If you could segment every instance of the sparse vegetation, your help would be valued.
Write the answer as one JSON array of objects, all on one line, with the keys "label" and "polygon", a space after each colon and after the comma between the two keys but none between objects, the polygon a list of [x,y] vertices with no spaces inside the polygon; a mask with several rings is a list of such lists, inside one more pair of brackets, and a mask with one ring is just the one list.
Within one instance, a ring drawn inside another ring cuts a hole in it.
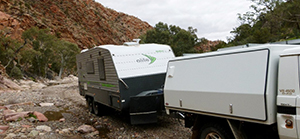
[{"label": "sparse vegetation", "polygon": [[10,72],[10,77],[12,77],[16,79],[21,79],[23,76],[22,71],[16,66],[14,66]]},{"label": "sparse vegetation", "polygon": [[[52,35],[48,29],[38,29],[36,26],[27,30],[22,34],[22,38],[25,44],[21,45],[21,42],[6,37],[7,32],[6,34],[3,30],[0,40],[0,58],[1,64],[3,64],[8,74],[12,77],[16,79],[22,78],[24,73],[32,75],[36,75],[46,77],[49,70],[50,71],[55,71],[60,77],[67,73],[76,73],[76,68],[75,57],[78,52],[79,54],[79,49],[77,45],[66,41],[61,40],[56,36],[60,36],[60,33],[56,33],[56,35]],[[52,67],[51,65],[57,65]]]},{"label": "sparse vegetation", "polygon": [[196,52],[194,48],[197,44],[198,43],[198,39],[196,34],[197,30],[191,27],[188,28],[188,30],[181,29],[180,27],[172,25],[168,26],[166,23],[158,22],[160,23],[156,24],[154,29],[152,30],[147,31],[147,33],[141,36],[141,43],[150,43],[167,44],[171,46],[176,56],[180,56],[184,53],[192,53]]},{"label": "sparse vegetation", "polygon": [[299,16],[300,1],[290,0],[278,0],[274,1],[266,0],[250,0],[254,3],[251,7],[253,10],[253,12],[247,12],[243,14],[239,14],[239,18],[238,18],[241,23],[241,25],[235,28],[230,32],[235,36],[229,39],[229,45],[238,45],[248,43],[261,43],[274,42],[284,40],[296,39],[300,37],[300,23]]}]

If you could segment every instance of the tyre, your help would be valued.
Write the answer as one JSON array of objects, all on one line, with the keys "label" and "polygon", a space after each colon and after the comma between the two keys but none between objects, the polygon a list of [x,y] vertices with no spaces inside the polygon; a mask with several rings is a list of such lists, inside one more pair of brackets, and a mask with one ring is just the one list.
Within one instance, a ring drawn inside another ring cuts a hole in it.
[{"label": "tyre", "polygon": [[87,103],[88,109],[90,113],[94,113],[93,106],[93,99],[91,98],[87,98],[86,101],[87,99]]},{"label": "tyre", "polygon": [[233,137],[231,136],[231,132],[227,127],[226,129],[223,125],[215,123],[210,123],[205,125],[200,129],[198,136],[199,135],[200,137],[198,138],[203,139],[232,139]]},{"label": "tyre", "polygon": [[95,102],[94,100],[93,102],[93,106],[94,114],[99,116],[100,115],[99,110],[100,109],[99,106],[100,106],[99,103]]}]

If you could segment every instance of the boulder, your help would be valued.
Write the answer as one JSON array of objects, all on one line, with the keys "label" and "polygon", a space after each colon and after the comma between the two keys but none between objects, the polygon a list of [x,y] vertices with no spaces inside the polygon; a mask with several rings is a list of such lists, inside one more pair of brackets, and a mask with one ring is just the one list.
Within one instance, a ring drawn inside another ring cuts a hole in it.
[{"label": "boulder", "polygon": [[65,118],[61,118],[60,120],[59,118],[59,122],[65,122]]},{"label": "boulder", "polygon": [[62,129],[62,130],[57,132],[60,134],[66,134],[64,135],[69,134],[71,133],[71,129],[69,128],[65,128],[67,129]]},{"label": "boulder", "polygon": [[4,106],[0,106],[0,110],[7,110],[8,108]]},{"label": "boulder", "polygon": [[28,135],[28,137],[34,137],[38,135],[39,133],[40,132],[36,130],[32,130]]},{"label": "boulder", "polygon": [[99,135],[99,131],[95,131],[90,133],[86,135],[85,134],[85,138],[91,138],[97,135]]},{"label": "boulder", "polygon": [[5,121],[16,121],[20,119],[20,118],[23,119],[24,117],[28,117],[30,113],[33,113],[29,111],[25,112],[13,112],[9,111],[11,112],[5,112],[10,110],[6,110],[2,113],[4,113],[4,117]]},{"label": "boulder", "polygon": [[16,137],[17,135],[13,133],[9,133],[4,139],[12,139]]},{"label": "boulder", "polygon": [[17,112],[23,112],[23,110],[24,109],[21,108],[17,109]]},{"label": "boulder", "polygon": [[49,106],[53,106],[55,104],[53,103],[40,103],[39,105],[42,107]]},{"label": "boulder", "polygon": [[36,130],[40,131],[44,131],[48,132],[52,131],[51,127],[44,125],[39,125],[41,126],[37,126],[36,129]]},{"label": "boulder", "polygon": [[82,125],[76,129],[78,130],[76,131],[83,133],[90,133],[96,131],[96,130],[93,126],[89,125]]},{"label": "boulder", "polygon": [[[17,90],[21,90],[22,88],[17,84],[11,80],[5,77],[1,77],[0,80],[0,84],[4,84],[2,85],[8,88],[7,89]],[[0,89],[1,91],[1,87]]]},{"label": "boulder", "polygon": [[10,126],[4,125],[0,125],[0,134],[6,133],[5,132],[9,127]]},{"label": "boulder", "polygon": [[40,122],[47,122],[48,120],[48,118],[43,114],[39,112],[35,111],[34,110],[33,115],[35,115]]},{"label": "boulder", "polygon": [[34,123],[38,121],[38,119],[33,118],[35,117],[29,117],[31,118],[27,118],[27,122],[28,121],[32,123]]}]

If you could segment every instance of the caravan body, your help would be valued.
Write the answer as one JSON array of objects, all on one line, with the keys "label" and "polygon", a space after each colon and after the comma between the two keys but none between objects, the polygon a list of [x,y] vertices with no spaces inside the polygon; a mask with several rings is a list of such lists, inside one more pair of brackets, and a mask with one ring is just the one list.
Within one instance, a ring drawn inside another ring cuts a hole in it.
[{"label": "caravan body", "polygon": [[[80,94],[86,97],[87,101],[92,105],[89,106],[98,105],[104,105],[123,112],[129,112],[132,116],[145,115],[145,113],[150,114],[157,114],[154,108],[163,107],[163,99],[162,92],[159,96],[159,103],[160,106],[151,105],[158,102],[151,102],[156,100],[153,93],[147,93],[147,91],[161,89],[164,83],[166,70],[168,61],[174,57],[174,55],[170,47],[166,45],[152,44],[140,44],[130,45],[132,46],[118,45],[106,45],[98,46],[88,50],[83,50],[77,57],[78,70]],[[98,113],[97,108],[95,108],[90,110]],[[156,95],[161,91],[154,91]],[[141,121],[137,123],[145,123]],[[137,102],[140,105],[136,105]]]}]

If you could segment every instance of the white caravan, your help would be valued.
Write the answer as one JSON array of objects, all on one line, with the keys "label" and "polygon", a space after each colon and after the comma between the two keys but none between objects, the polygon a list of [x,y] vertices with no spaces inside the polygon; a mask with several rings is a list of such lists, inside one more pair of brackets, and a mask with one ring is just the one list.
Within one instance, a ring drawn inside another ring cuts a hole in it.
[{"label": "white caravan", "polygon": [[84,50],[76,56],[78,73],[80,94],[85,97],[89,108],[90,112],[97,114],[105,114],[107,107],[129,114],[130,118],[132,124],[139,124],[152,123],[157,121],[157,113],[164,109],[163,100],[162,88],[164,84],[168,60],[174,58],[174,55],[169,45],[151,44],[139,44],[135,42],[127,42],[123,45],[102,45],[86,50]]},{"label": "white caravan", "polygon": [[239,139],[250,138],[268,138],[299,139],[300,135],[300,102],[299,81],[300,45],[266,44],[241,48],[231,49],[183,57],[179,57],[169,61],[164,88],[164,96],[165,106],[167,114],[174,112],[180,112],[185,121],[185,127],[193,127],[193,138],[199,138],[203,139],[210,138],[220,138],[224,139],[233,138]]}]

